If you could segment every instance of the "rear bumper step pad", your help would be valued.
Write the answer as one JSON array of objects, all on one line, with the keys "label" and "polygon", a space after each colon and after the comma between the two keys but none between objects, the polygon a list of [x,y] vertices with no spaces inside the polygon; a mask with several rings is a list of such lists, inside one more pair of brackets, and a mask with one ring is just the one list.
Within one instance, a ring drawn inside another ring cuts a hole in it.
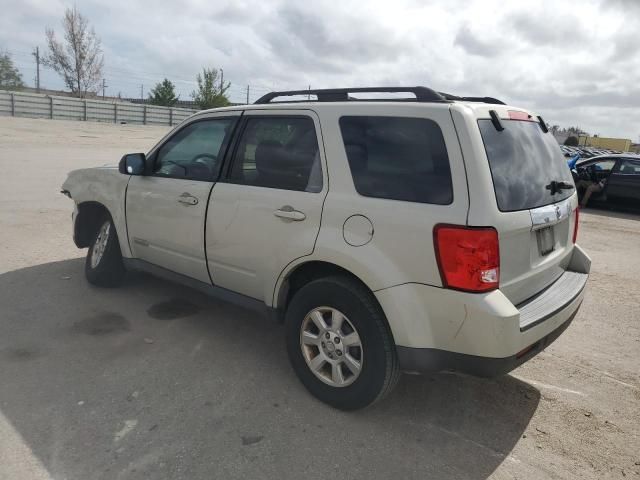
[{"label": "rear bumper step pad", "polygon": [[563,309],[572,302],[582,291],[585,288],[589,274],[570,271],[566,271],[559,279],[537,295],[516,306],[520,313],[520,331],[525,331],[531,328],[547,319]]}]

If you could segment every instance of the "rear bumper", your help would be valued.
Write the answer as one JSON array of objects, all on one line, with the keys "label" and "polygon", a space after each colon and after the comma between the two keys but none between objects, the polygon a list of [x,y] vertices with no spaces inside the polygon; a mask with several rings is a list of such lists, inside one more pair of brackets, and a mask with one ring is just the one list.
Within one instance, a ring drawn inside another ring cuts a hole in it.
[{"label": "rear bumper", "polygon": [[376,292],[377,297],[387,317],[394,337],[401,366],[405,371],[429,372],[451,369],[487,376],[493,376],[508,372],[537,354],[558,337],[568,326],[576,314],[582,302],[590,268],[590,258],[576,245],[567,271],[556,282],[534,297],[516,306],[499,290],[483,294],[464,293],[420,284],[406,284]]},{"label": "rear bumper", "polygon": [[578,311],[577,309],[566,321],[553,331],[520,353],[504,358],[483,357],[435,349],[423,348],[397,347],[397,353],[401,369],[408,372],[436,372],[446,370],[452,370],[482,377],[495,377],[508,373],[535,356],[556,340],[570,325]]}]

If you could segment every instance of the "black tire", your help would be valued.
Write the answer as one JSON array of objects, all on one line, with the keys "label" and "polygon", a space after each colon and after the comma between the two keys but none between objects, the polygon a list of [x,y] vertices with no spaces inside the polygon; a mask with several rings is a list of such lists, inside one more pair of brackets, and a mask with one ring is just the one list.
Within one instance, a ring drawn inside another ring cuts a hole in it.
[{"label": "black tire", "polygon": [[[105,214],[96,225],[97,226],[90,244],[85,263],[85,274],[87,279],[91,284],[102,287],[115,287],[121,285],[125,272],[118,237],[114,224],[109,215]],[[95,245],[98,240],[102,227],[109,222],[109,231],[103,253],[97,264],[93,265],[92,260]]]},{"label": "black tire", "polygon": [[[312,281],[296,292],[287,309],[285,319],[286,341],[289,358],[295,372],[306,388],[321,401],[341,410],[356,410],[369,406],[385,397],[395,386],[400,374],[394,343],[383,312],[372,293],[362,284],[345,276],[333,276]],[[339,387],[326,384],[315,375],[307,364],[300,343],[301,328],[308,313],[319,307],[331,307],[343,313],[358,333],[362,346],[362,368],[357,378],[348,386]]]}]

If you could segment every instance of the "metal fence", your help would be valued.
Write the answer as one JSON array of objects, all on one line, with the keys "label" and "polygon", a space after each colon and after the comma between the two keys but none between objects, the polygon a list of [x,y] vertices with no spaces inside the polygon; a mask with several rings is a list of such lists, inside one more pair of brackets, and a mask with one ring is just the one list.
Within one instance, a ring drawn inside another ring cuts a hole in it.
[{"label": "metal fence", "polygon": [[46,95],[34,93],[4,91],[0,89],[0,116],[9,116],[71,120],[107,122],[112,123],[126,123],[152,125],[176,125],[197,111],[195,110],[119,102]]}]

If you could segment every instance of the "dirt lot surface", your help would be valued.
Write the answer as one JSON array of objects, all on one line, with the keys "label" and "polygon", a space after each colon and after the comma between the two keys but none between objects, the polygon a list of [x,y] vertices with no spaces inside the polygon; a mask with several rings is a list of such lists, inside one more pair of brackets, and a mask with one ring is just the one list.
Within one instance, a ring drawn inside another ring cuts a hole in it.
[{"label": "dirt lot surface", "polygon": [[124,288],[107,290],[90,287],[83,277],[84,251],[77,250],[71,241],[71,201],[57,192],[69,169],[116,162],[124,152],[145,151],[168,129],[152,127],[0,118],[0,417],[0,479],[143,479],[265,478],[496,479],[591,479],[640,477],[640,216],[593,210],[583,211],[579,242],[593,258],[592,274],[583,306],[571,327],[545,352],[507,376],[492,381],[451,374],[403,377],[396,391],[384,402],[358,413],[337,412],[313,399],[295,378],[286,358],[282,328],[246,310],[217,302],[194,291],[144,275],[129,275]]}]

